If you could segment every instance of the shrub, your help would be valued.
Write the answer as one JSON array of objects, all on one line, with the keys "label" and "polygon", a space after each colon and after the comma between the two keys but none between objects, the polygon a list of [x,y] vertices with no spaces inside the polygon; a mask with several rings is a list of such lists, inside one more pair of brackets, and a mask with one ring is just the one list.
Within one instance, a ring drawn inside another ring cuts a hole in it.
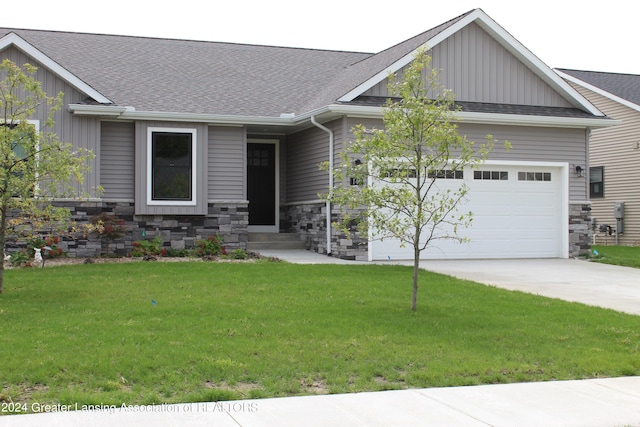
[{"label": "shrub", "polygon": [[109,247],[111,242],[117,239],[119,239],[125,236],[126,232],[124,225],[124,221],[116,216],[105,212],[101,213],[93,216],[90,221],[93,226],[93,232],[106,242],[106,255],[109,256]]},{"label": "shrub", "polygon": [[164,256],[168,253],[168,249],[162,247],[162,236],[156,236],[152,241],[146,240],[141,240],[133,242],[133,248],[131,252],[131,257],[143,257],[147,255]]},{"label": "shrub", "polygon": [[248,258],[248,255],[246,251],[241,248],[237,248],[237,249],[231,251],[228,255],[229,258],[234,259],[244,259]]},{"label": "shrub", "polygon": [[215,256],[223,254],[222,240],[219,236],[213,235],[204,240],[200,240],[196,242],[195,251],[196,255],[201,256]]},{"label": "shrub", "polygon": [[[64,255],[64,250],[60,247],[58,245],[60,241],[60,238],[56,236],[47,236],[49,237],[36,236],[29,240],[26,247],[25,252],[26,257],[33,258],[35,254],[35,248],[38,248],[42,250],[42,256],[46,258],[56,258],[60,257]],[[50,248],[48,250],[44,249],[46,247]]]}]

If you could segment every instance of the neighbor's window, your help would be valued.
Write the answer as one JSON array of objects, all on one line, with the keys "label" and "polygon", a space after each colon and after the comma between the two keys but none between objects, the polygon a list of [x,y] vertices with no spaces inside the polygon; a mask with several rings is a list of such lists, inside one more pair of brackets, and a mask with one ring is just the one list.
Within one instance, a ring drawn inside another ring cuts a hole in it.
[{"label": "neighbor's window", "polygon": [[589,172],[590,174],[590,198],[600,198],[604,197],[604,166],[598,167],[591,167]]},{"label": "neighbor's window", "polygon": [[149,204],[195,204],[195,159],[196,133],[195,129],[173,129],[149,128],[148,134]]}]

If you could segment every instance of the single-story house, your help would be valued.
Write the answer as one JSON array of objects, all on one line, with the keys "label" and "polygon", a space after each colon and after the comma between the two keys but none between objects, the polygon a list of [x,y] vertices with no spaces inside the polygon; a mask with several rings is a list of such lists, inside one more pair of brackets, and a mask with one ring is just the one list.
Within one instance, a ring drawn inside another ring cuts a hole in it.
[{"label": "single-story house", "polygon": [[565,69],[557,69],[558,74],[562,77],[601,111],[613,119],[618,120],[620,124],[611,128],[594,129],[589,142],[589,180],[595,243],[602,244],[640,245],[640,192],[638,185],[640,178],[640,75]]},{"label": "single-story house", "polygon": [[[485,173],[463,175],[471,190],[468,206],[476,218],[468,233],[472,244],[447,246],[423,253],[427,258],[570,257],[589,250],[591,218],[587,178],[580,172],[588,166],[587,148],[592,129],[615,124],[479,8],[475,9],[376,54],[182,40],[0,28],[0,58],[38,66],[43,87],[49,95],[64,91],[66,108],[56,116],[56,131],[61,139],[93,150],[97,155],[83,186],[93,197],[82,201],[65,201],[78,222],[100,212],[112,212],[125,220],[129,233],[118,249],[126,252],[133,241],[162,234],[165,244],[179,249],[211,234],[220,234],[228,247],[245,247],[253,232],[294,233],[311,250],[347,259],[411,258],[395,242],[347,238],[331,226],[340,209],[321,200],[318,194],[327,192],[330,176],[317,165],[338,154],[358,123],[380,126],[389,73],[403,70],[420,47],[427,46],[442,83],[454,93],[461,108],[459,132],[478,142],[488,134],[511,143],[510,151],[498,145],[482,168]],[[70,255],[87,256],[101,248],[89,239],[69,246]],[[105,190],[100,194],[94,192],[99,185]]]}]

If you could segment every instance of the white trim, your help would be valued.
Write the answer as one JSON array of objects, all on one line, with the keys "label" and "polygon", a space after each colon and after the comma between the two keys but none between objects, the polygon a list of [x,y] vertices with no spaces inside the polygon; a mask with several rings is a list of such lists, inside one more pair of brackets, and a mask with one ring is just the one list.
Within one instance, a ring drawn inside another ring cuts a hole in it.
[{"label": "white trim", "polygon": [[602,89],[577,78],[573,76],[558,70],[553,70],[561,77],[585,88],[607,98],[611,100],[634,110],[640,112],[640,105],[636,104],[632,102],[615,95]]},{"label": "white trim", "polygon": [[[270,233],[279,233],[279,224],[280,220],[279,216],[280,204],[280,157],[279,153],[280,141],[277,139],[270,139],[248,138],[246,143],[267,144],[271,144],[275,145],[275,204],[275,225],[248,225],[246,230],[250,233],[257,233],[261,232]],[[247,163],[245,158],[245,174],[248,176]]]},{"label": "white trim", "polygon": [[[146,201],[149,206],[197,206],[197,190],[198,192],[197,181],[197,129],[193,128],[178,128],[156,127],[147,127],[147,142],[146,146],[147,152],[147,180],[146,187],[147,199]],[[192,189],[191,200],[185,201],[157,200],[152,200],[152,134],[155,132],[165,132],[191,134],[192,138],[191,144],[192,154],[191,163],[192,161],[191,181]]]},{"label": "white trim", "polygon": [[496,38],[502,46],[515,56],[531,67],[533,72],[548,84],[567,95],[572,101],[596,116],[605,116],[600,111],[562,79],[552,70],[498,24],[480,9],[476,9],[449,27],[437,34],[417,49],[404,56],[379,73],[359,85],[341,97],[338,101],[349,102],[364,92],[385,79],[391,73],[395,73],[410,62],[414,57],[418,49],[424,47],[433,48],[469,24],[475,22]]},{"label": "white trim", "polygon": [[12,45],[21,50],[25,53],[33,58],[42,65],[80,91],[86,94],[101,104],[112,104],[113,102],[94,89],[39,50],[16,34],[12,32],[0,38],[0,51]]}]

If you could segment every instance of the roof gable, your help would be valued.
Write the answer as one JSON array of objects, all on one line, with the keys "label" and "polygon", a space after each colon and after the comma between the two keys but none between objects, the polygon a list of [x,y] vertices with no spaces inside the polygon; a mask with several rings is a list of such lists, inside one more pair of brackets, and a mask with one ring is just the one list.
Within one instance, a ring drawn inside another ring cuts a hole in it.
[{"label": "roof gable", "polygon": [[15,33],[11,32],[0,38],[0,52],[10,46],[14,46],[33,58],[71,85],[92,98],[97,102],[103,104],[111,104],[112,102],[107,98],[80,79],[32,45],[27,42]]},{"label": "roof gable", "polygon": [[[415,56],[419,48],[427,47],[432,49],[451,37],[466,27],[474,23],[481,27],[484,31],[497,41],[503,48],[520,61],[545,83],[560,94],[575,107],[579,107],[597,116],[604,115],[598,110],[518,41],[480,9],[475,9],[452,20],[375,56],[384,55],[391,57],[389,51],[395,51],[396,60],[387,64],[385,68],[363,80],[359,84],[340,96],[338,100],[342,102],[349,102],[359,96],[388,77],[389,73],[395,73],[407,65]],[[367,62],[373,63],[374,59],[370,58]]]}]

